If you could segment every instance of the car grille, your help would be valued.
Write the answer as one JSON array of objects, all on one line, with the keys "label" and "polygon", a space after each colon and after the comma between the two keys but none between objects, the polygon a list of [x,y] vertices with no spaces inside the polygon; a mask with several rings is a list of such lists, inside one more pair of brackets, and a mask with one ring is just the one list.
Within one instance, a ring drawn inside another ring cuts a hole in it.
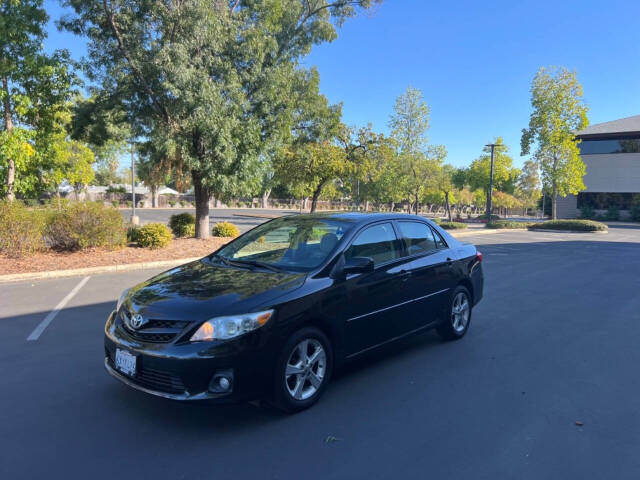
[{"label": "car grille", "polygon": [[[173,394],[184,394],[186,389],[180,377],[170,372],[164,371],[144,365],[144,357],[141,364],[137,365],[137,371],[134,377],[126,376],[128,380],[134,383],[150,390]],[[108,361],[110,367],[117,371],[120,375],[124,375],[116,369],[111,352],[107,351]]]},{"label": "car grille", "polygon": [[129,326],[129,322],[128,313],[123,309],[120,314],[124,330],[135,340],[148,343],[167,343],[173,340],[184,328],[189,322],[185,321],[169,320],[157,320],[153,319],[149,320],[139,329],[134,329]]}]

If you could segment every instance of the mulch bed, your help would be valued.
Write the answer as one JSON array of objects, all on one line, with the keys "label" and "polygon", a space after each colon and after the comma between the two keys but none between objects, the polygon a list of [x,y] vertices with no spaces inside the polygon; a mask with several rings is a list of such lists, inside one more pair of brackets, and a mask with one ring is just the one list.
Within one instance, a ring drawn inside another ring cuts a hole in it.
[{"label": "mulch bed", "polygon": [[45,251],[19,259],[15,259],[0,255],[0,275],[7,274],[36,272],[71,269],[89,267],[159,261],[201,256],[205,256],[232,239],[213,237],[205,240],[191,238],[187,239],[174,239],[166,248],[154,250],[136,247],[131,245],[118,250],[91,249],[74,252],[61,252]]}]

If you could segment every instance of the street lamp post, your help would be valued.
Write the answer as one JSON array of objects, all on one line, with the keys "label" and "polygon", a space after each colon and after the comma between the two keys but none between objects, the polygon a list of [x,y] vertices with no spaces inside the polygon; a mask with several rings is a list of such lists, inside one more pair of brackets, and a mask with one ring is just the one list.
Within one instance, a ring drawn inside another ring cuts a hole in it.
[{"label": "street lamp post", "polygon": [[131,222],[134,226],[139,224],[139,219],[136,215],[136,209],[135,186],[135,172],[134,149],[134,143],[132,139],[131,144],[131,169],[132,177],[131,175],[132,197],[132,211]]},{"label": "street lamp post", "polygon": [[495,148],[498,144],[493,143],[491,144],[487,144],[486,146],[491,148],[491,159],[490,170],[489,189],[487,199],[487,222],[491,222],[492,200],[493,177],[494,175],[494,154]]}]

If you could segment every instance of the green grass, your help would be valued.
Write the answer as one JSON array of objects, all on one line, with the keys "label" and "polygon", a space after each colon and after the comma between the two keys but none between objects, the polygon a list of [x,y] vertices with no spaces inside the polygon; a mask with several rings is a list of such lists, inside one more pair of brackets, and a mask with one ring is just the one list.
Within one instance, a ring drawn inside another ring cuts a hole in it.
[{"label": "green grass", "polygon": [[591,220],[585,220],[581,219],[579,220],[552,220],[540,223],[535,223],[528,228],[531,230],[541,229],[550,230],[564,230],[580,232],[608,231],[608,228],[606,224]]}]

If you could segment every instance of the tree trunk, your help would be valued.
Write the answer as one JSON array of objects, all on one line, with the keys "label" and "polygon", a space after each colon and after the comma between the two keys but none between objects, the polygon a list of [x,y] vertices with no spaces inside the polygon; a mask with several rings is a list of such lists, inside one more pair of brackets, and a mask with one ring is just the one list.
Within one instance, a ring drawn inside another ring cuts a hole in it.
[{"label": "tree trunk", "polygon": [[393,212],[395,207],[395,202],[392,201],[390,207],[390,212],[394,213]]},{"label": "tree trunk", "polygon": [[203,181],[202,174],[197,171],[192,171],[192,176],[196,208],[195,216],[196,216],[195,234],[196,238],[201,238],[201,239],[210,237],[209,216],[209,203],[211,196],[209,189],[203,185]]},{"label": "tree trunk", "polygon": [[552,220],[556,220],[557,218],[557,187],[555,183],[555,181],[552,187]]},{"label": "tree trunk", "polygon": [[368,212],[369,210],[370,204],[369,200],[366,200],[365,203],[365,212]]},{"label": "tree trunk", "polygon": [[158,206],[158,190],[159,190],[157,185],[151,185],[152,206],[152,208],[157,208]]},{"label": "tree trunk", "polygon": [[419,209],[419,200],[417,192],[415,195],[415,200],[414,211],[415,215],[418,215]]},{"label": "tree trunk", "polygon": [[[8,85],[8,79],[6,75],[3,75],[2,80],[2,86],[4,93],[4,102],[3,100],[4,110],[5,130],[10,133],[13,127],[12,121],[11,104],[10,92]],[[12,202],[15,198],[14,190],[15,176],[16,171],[15,166],[15,160],[12,158],[7,159],[8,164],[7,177],[7,199]]]},{"label": "tree trunk", "polygon": [[448,217],[449,222],[453,221],[452,220],[452,218],[451,211],[449,201],[449,192],[445,192],[445,204],[446,210]]},{"label": "tree trunk", "polygon": [[313,193],[310,213],[315,213],[317,207],[317,203],[323,187],[326,182],[326,180],[322,180],[317,186]]},{"label": "tree trunk", "polygon": [[262,208],[268,208],[268,200],[271,192],[271,188],[269,188],[265,190],[262,195]]}]

